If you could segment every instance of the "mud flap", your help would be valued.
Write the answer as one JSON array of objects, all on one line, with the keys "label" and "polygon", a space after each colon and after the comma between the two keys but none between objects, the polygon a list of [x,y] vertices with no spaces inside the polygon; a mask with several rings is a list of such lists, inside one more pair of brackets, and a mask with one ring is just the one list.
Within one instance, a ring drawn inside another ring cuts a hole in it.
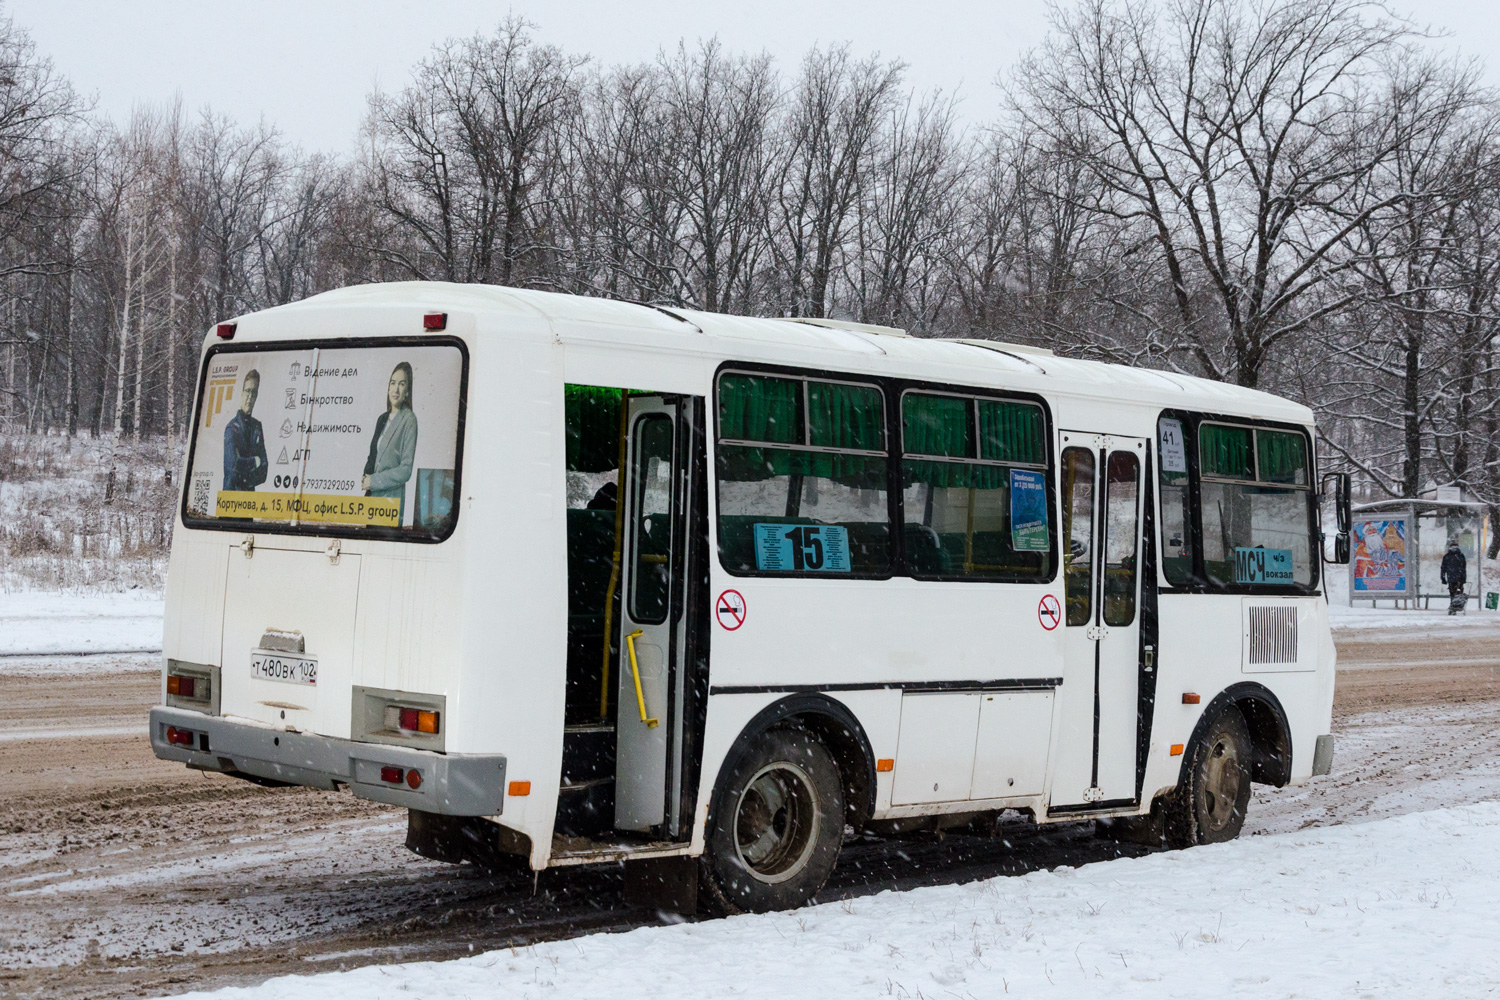
[{"label": "mud flap", "polygon": [[698,911],[698,859],[683,856],[626,861],[625,866],[624,900],[627,905],[690,916]]},{"label": "mud flap", "polygon": [[1332,735],[1321,735],[1316,738],[1312,770],[1312,776],[1328,775],[1331,771],[1334,748],[1334,739]]}]

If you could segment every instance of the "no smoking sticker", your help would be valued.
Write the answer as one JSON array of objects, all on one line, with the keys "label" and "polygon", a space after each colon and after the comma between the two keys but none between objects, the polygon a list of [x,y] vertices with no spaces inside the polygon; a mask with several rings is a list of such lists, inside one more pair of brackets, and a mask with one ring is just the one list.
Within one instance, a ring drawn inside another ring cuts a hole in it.
[{"label": "no smoking sticker", "polygon": [[715,611],[718,622],[725,630],[732,631],[739,629],[744,623],[746,616],[746,605],[745,600],[739,592],[731,589],[721,593],[715,602]]},{"label": "no smoking sticker", "polygon": [[1043,596],[1039,602],[1037,611],[1039,622],[1046,631],[1053,631],[1061,622],[1061,609],[1059,600],[1053,595],[1048,594]]}]

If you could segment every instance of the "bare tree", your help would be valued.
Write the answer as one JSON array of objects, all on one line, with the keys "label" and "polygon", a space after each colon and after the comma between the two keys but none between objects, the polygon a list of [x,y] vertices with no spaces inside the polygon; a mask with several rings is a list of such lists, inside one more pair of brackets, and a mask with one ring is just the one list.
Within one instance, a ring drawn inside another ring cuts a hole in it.
[{"label": "bare tree", "polygon": [[862,62],[853,58],[847,45],[808,53],[794,89],[793,108],[783,126],[774,201],[768,220],[774,235],[772,244],[778,283],[783,287],[782,306],[790,316],[827,316],[833,282],[850,248],[859,198],[880,153],[882,125],[889,122],[905,67],[899,61],[883,62],[874,56]]},{"label": "bare tree", "polygon": [[1015,74],[1015,102],[1028,123],[1082,165],[1110,197],[1091,207],[1138,229],[1141,243],[1153,247],[1168,282],[1179,323],[1159,333],[1169,356],[1185,355],[1210,376],[1253,387],[1259,383],[1269,355],[1281,342],[1352,303],[1355,291],[1335,288],[1350,265],[1338,252],[1349,233],[1409,195],[1400,191],[1373,198],[1363,180],[1425,123],[1397,130],[1371,81],[1410,35],[1404,24],[1366,17],[1372,8],[1358,0],[1173,0],[1160,9],[1141,0],[1086,0],[1073,10],[1053,10],[1053,35]]}]

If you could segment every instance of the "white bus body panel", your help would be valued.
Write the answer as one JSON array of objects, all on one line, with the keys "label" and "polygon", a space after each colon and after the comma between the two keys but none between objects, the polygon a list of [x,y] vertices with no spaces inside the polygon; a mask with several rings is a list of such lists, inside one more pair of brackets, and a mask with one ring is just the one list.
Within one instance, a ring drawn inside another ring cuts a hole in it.
[{"label": "white bus body panel", "polygon": [[[448,753],[505,754],[509,776],[530,782],[530,795],[507,797],[497,821],[531,838],[533,867],[548,865],[561,768],[567,614],[563,385],[574,382],[704,397],[710,414],[708,469],[713,470],[713,376],[725,362],[765,362],[857,375],[885,375],[1036,393],[1048,400],[1053,427],[1097,428],[1154,441],[1160,410],[1172,407],[1313,425],[1308,409],[1270,395],[1193,378],[1045,356],[1012,355],[973,346],[682,311],[679,317],[624,303],[478,286],[407,283],[347,289],[240,319],[235,343],[415,334],[423,311],[443,311],[470,353],[459,515],[453,536],[438,544],[342,539],[338,564],[330,561],[326,538],[257,534],[248,560],[235,532],[186,529],[177,517],[167,588],[166,657],[224,666],[224,716],[348,737],[352,684],[445,696]],[[1064,600],[1061,574],[1046,584],[744,578],[729,575],[712,555],[716,497],[709,482],[710,596],[735,588],[747,602],[746,623],[732,633],[710,622],[711,668],[691,852],[703,848],[704,822],[721,765],[747,722],[790,690],[823,689],[858,719],[875,758],[896,760],[896,771],[876,773],[875,819],[1008,806],[1029,808],[1044,821],[1061,731],[1059,691],[902,692],[900,686],[1061,678],[1064,629],[1043,629],[1036,610],[1044,594]],[[1254,680],[1279,697],[1292,730],[1294,782],[1309,777],[1316,736],[1330,732],[1334,655],[1323,598],[1298,598],[1311,668],[1247,671],[1242,650],[1244,599],[1237,595],[1161,594],[1156,698],[1139,812],[1177,780],[1181,761],[1169,748],[1186,741],[1211,697],[1233,684]],[[244,661],[258,617],[305,633],[330,670],[312,706],[284,711],[249,681]],[[259,570],[284,570],[295,559],[299,578],[287,592],[248,596]],[[965,748],[945,760],[932,743],[945,735],[915,721],[934,716]],[[255,601],[254,617],[236,618],[237,607]],[[1202,705],[1182,705],[1183,692],[1201,693]]]}]

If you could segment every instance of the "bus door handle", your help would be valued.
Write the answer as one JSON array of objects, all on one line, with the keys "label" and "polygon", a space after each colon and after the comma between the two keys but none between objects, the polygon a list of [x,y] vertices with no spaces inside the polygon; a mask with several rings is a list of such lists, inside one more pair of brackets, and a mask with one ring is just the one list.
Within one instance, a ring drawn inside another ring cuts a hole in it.
[{"label": "bus door handle", "polygon": [[633,676],[635,692],[637,698],[640,720],[649,728],[654,728],[658,726],[660,719],[648,717],[640,676],[635,645],[635,639],[643,634],[643,630],[637,629],[626,636],[629,660]]}]

